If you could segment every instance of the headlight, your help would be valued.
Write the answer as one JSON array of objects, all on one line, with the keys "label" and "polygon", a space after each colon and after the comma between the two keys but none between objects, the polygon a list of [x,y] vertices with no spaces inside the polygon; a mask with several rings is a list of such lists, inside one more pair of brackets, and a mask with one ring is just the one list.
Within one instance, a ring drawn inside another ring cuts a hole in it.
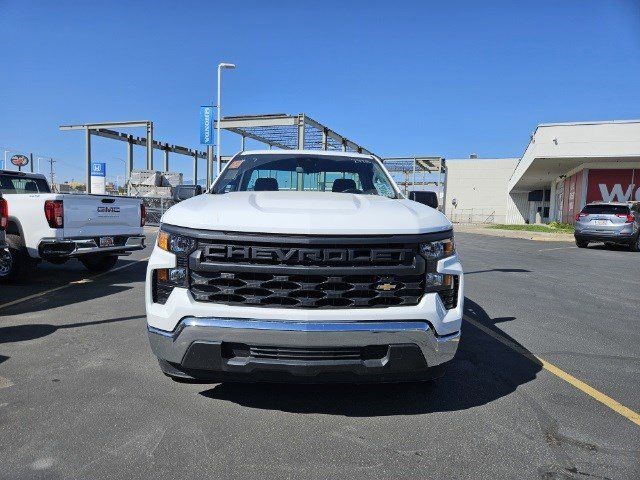
[{"label": "headlight", "polygon": [[178,255],[189,255],[195,248],[195,239],[176,234],[169,233],[160,229],[157,241],[157,246],[163,250],[171,252]]},{"label": "headlight", "polygon": [[420,244],[420,251],[426,258],[430,259],[437,260],[451,256],[455,254],[455,250],[453,238],[443,240]]},{"label": "headlight", "polygon": [[165,231],[161,229],[158,234],[157,240],[157,244],[160,249],[176,254],[179,258],[175,268],[163,268],[154,270],[153,279],[152,294],[154,303],[165,304],[175,287],[189,288],[189,274],[188,265],[184,261],[195,249],[197,245],[195,239],[181,235]]}]

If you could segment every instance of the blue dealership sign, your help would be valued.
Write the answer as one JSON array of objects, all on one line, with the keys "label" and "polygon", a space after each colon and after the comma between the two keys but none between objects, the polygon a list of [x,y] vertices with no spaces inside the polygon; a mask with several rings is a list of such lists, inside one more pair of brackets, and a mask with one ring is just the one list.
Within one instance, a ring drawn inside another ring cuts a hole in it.
[{"label": "blue dealership sign", "polygon": [[200,143],[206,145],[213,145],[214,143],[213,129],[214,121],[214,106],[200,106]]},{"label": "blue dealership sign", "polygon": [[98,177],[105,177],[106,175],[106,163],[101,163],[93,162],[91,168],[91,176]]}]

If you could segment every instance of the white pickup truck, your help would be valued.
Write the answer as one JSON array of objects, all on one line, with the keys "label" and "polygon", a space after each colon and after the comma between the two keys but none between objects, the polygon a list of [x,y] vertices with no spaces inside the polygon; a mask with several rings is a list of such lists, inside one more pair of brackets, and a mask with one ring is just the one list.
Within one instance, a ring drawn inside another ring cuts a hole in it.
[{"label": "white pickup truck", "polygon": [[62,264],[75,257],[89,270],[98,272],[110,270],[117,262],[117,257],[145,247],[143,228],[146,217],[145,207],[140,200],[135,198],[92,195],[81,195],[52,193],[44,175],[4,170],[0,170],[0,189],[3,199],[6,221],[5,229],[9,253],[0,270],[0,282],[7,282],[25,275],[33,265],[43,260],[56,264]]},{"label": "white pickup truck", "polygon": [[179,381],[271,380],[278,381],[388,381],[427,380],[441,375],[459,346],[463,305],[463,270],[454,246],[452,223],[436,209],[404,198],[378,158],[349,152],[275,151],[241,152],[230,161],[209,192],[173,205],[163,216],[156,246],[147,264],[146,309],[150,343],[164,373]]}]

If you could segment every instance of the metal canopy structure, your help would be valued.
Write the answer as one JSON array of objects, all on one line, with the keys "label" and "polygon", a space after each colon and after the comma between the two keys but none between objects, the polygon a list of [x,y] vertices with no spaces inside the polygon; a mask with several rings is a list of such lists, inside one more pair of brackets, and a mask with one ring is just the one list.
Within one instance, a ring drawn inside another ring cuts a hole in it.
[{"label": "metal canopy structure", "polygon": [[442,189],[443,195],[443,201],[446,194],[446,162],[444,158],[436,156],[417,156],[413,157],[395,157],[385,158],[382,160],[386,168],[393,175],[399,175],[401,180],[396,182],[403,187],[404,194],[407,195],[410,188],[415,190],[420,189],[428,185],[433,185]]},{"label": "metal canopy structure", "polygon": [[242,136],[242,149],[244,150],[244,139],[249,138],[273,147],[284,149],[307,149],[348,151],[374,155],[372,152],[323,125],[304,114],[293,115],[283,114],[266,114],[260,115],[226,116],[220,120],[220,128]]},{"label": "metal canopy structure", "polygon": [[[330,129],[305,114],[291,115],[281,113],[275,114],[232,116],[223,117],[220,121],[220,128],[242,136],[241,150],[245,149],[245,139],[249,138],[272,147],[283,149],[337,150],[369,154],[380,158],[372,152]],[[409,157],[396,157],[381,159],[394,177],[400,177],[398,184],[402,186],[405,194],[411,189],[423,189],[428,185],[434,185],[442,191],[442,202],[446,193],[446,166],[444,158],[437,156],[413,156]],[[223,162],[227,159],[222,157]]]},{"label": "metal canopy structure", "polygon": [[[169,171],[169,154],[173,153],[193,157],[193,166],[194,184],[197,184],[197,158],[207,159],[206,152],[158,141],[153,141],[153,121],[126,121],[124,122],[106,122],[77,125],[67,125],[59,126],[60,130],[84,130],[86,147],[85,153],[86,173],[85,173],[87,193],[91,193],[91,187],[90,176],[92,156],[91,151],[91,135],[127,142],[126,180],[128,181],[133,167],[133,145],[145,146],[147,150],[146,159],[146,166],[147,170],[153,170],[153,149],[164,151],[163,171]],[[138,137],[111,129],[112,128],[127,128],[146,127],[147,137]],[[211,179],[211,165],[207,162],[206,176],[208,185]]]}]

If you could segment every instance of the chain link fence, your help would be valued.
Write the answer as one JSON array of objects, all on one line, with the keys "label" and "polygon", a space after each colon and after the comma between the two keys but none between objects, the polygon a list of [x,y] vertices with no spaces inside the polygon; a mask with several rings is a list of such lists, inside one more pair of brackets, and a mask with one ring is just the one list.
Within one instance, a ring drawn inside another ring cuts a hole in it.
[{"label": "chain link fence", "polygon": [[136,197],[141,199],[146,208],[147,217],[146,222],[147,225],[158,226],[160,225],[160,220],[165,211],[177,203],[172,198],[150,197]]},{"label": "chain link fence", "polygon": [[471,224],[502,224],[506,223],[506,215],[496,215],[495,210],[475,208],[468,209],[457,209],[449,213],[448,215],[452,223]]}]

